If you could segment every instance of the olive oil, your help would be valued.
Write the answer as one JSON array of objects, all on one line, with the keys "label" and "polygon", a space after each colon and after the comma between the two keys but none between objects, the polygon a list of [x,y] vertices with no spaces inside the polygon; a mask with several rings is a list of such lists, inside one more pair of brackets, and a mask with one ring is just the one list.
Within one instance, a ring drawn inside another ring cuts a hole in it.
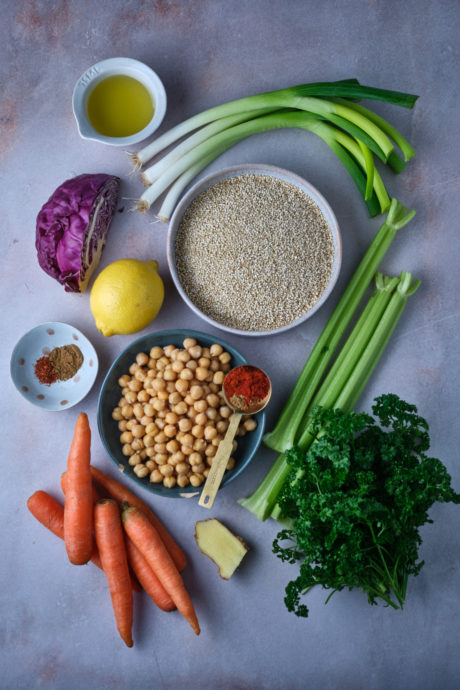
[{"label": "olive oil", "polygon": [[113,137],[125,137],[135,134],[147,126],[154,114],[154,105],[151,94],[141,82],[127,75],[114,75],[100,81],[90,93],[87,106],[88,117],[95,130],[104,136]]}]

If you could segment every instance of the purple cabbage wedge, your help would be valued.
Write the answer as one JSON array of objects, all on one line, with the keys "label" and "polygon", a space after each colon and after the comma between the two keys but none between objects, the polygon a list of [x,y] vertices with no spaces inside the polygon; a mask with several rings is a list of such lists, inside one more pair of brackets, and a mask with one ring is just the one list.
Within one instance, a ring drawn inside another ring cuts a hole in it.
[{"label": "purple cabbage wedge", "polygon": [[118,177],[106,174],[83,174],[66,181],[58,187],[39,212],[36,227],[36,246],[39,263],[42,269],[64,286],[67,292],[84,292],[94,270],[99,263],[106,239],[107,232],[117,204],[120,181]]}]

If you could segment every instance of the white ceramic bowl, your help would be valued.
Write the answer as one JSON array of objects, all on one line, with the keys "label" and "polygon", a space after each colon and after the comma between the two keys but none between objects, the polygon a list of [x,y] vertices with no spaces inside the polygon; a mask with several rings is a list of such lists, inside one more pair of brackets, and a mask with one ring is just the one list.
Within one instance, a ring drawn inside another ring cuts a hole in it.
[{"label": "white ceramic bowl", "polygon": [[[227,168],[206,177],[196,183],[184,196],[176,207],[169,224],[167,244],[167,257],[172,278],[179,293],[183,299],[194,312],[208,323],[213,326],[238,335],[251,336],[265,336],[283,332],[292,329],[305,321],[320,309],[331,293],[337,281],[341,265],[342,251],[341,236],[337,220],[329,204],[319,191],[308,182],[290,171],[273,166],[261,164],[245,164]],[[228,326],[212,319],[199,309],[195,305],[188,296],[181,284],[176,266],[175,245],[177,232],[184,214],[193,200],[208,188],[221,181],[228,178],[249,174],[264,175],[273,177],[296,186],[312,199],[320,209],[330,229],[333,246],[333,263],[330,277],[327,285],[317,302],[305,313],[288,324],[271,330],[257,331],[242,330]]]},{"label": "white ceramic bowl", "polygon": [[[98,141],[115,146],[127,146],[136,144],[150,136],[160,125],[166,112],[166,95],[164,87],[158,75],[149,67],[143,63],[134,59],[122,57],[117,57],[104,60],[95,64],[84,72],[78,80],[74,89],[72,105],[81,138]],[[95,130],[88,119],[87,106],[89,96],[94,87],[105,78],[115,75],[126,75],[134,78],[141,82],[151,94],[155,107],[153,117],[146,127],[131,136],[123,137],[109,137],[101,134]]]},{"label": "white ceramic bowl", "polygon": [[[48,410],[56,411],[68,409],[82,400],[90,391],[96,378],[98,370],[98,359],[96,351],[88,339],[78,330],[71,325],[59,322],[48,322],[35,327],[24,335],[16,345],[11,356],[10,371],[12,379],[17,389],[26,400],[33,404]],[[77,345],[83,356],[83,363],[73,378],[66,381],[58,381],[49,385],[40,383],[35,374],[34,368],[37,360],[48,353],[55,347],[60,347],[72,344]]]}]

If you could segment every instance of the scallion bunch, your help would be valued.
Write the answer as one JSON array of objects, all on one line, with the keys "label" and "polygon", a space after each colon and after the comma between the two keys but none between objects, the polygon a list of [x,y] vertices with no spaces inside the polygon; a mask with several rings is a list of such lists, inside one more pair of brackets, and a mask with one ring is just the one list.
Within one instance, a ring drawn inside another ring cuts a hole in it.
[{"label": "scallion bunch", "polygon": [[335,82],[318,82],[255,95],[218,105],[192,117],[174,127],[137,153],[131,155],[135,168],[139,169],[164,150],[181,139],[183,140],[159,160],[144,170],[141,177],[147,188],[135,205],[144,214],[162,194],[167,191],[157,217],[164,221],[168,221],[180,196],[188,184],[208,165],[224,151],[250,135],[270,130],[294,127],[311,131],[323,139],[347,169],[364,199],[370,216],[386,212],[390,205],[390,198],[374,162],[374,156],[398,174],[416,153],[406,139],[387,121],[369,109],[355,102],[364,99],[381,101],[409,108],[414,106],[417,96],[410,94],[364,86],[354,79]]}]

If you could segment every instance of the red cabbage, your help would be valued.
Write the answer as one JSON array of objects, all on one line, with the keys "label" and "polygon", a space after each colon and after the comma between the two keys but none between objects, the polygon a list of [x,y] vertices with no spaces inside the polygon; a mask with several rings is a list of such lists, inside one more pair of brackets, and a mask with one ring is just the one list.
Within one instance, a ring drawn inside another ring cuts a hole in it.
[{"label": "red cabbage", "polygon": [[92,273],[98,264],[105,244],[107,232],[114,213],[118,197],[120,181],[118,177],[106,174],[83,174],[66,181],[58,187],[39,212],[36,227],[36,246],[39,264],[43,270],[63,285],[68,292],[83,292],[86,288]]}]

